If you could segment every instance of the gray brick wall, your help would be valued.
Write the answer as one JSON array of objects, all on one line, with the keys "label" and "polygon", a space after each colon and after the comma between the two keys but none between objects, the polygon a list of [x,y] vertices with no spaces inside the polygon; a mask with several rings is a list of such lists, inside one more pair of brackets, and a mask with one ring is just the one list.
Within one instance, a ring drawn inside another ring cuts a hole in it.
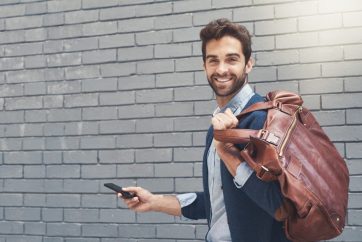
[{"label": "gray brick wall", "polygon": [[312,110],[347,162],[350,172],[350,192],[347,225],[343,234],[331,241],[362,241],[362,50],[362,0],[229,0],[225,1],[209,0],[106,0],[2,0],[0,6],[0,242],[190,242],[203,241],[207,228],[205,221],[188,221],[158,213],[137,214],[131,211],[110,191],[103,187],[103,182],[115,182],[121,185],[139,185],[158,193],[175,193],[201,190],[201,161],[205,133],[210,122],[210,114],[215,106],[213,94],[203,74],[200,46],[198,34],[203,25],[214,18],[226,17],[246,25],[253,35],[253,47],[256,64],[249,78],[255,90],[263,94],[273,89],[286,89],[300,93],[305,100],[305,105]]}]

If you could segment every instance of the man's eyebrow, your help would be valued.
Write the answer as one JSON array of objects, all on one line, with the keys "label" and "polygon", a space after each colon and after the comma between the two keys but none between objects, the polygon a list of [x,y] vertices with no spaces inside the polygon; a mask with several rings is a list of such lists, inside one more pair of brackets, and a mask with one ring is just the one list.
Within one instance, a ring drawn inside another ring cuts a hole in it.
[{"label": "man's eyebrow", "polygon": [[215,55],[208,55],[207,54],[206,59],[211,58],[217,58],[217,56]]},{"label": "man's eyebrow", "polygon": [[233,56],[240,57],[240,54],[236,53],[229,53],[231,54],[227,54],[226,56],[231,57]]}]

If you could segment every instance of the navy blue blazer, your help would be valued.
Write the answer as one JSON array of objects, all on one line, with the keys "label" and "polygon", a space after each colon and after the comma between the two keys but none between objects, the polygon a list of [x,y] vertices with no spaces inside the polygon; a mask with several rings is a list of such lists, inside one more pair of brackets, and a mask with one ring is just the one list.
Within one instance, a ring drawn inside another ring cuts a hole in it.
[{"label": "navy blue blazer", "polygon": [[[221,172],[222,186],[226,211],[232,240],[234,242],[288,242],[283,229],[283,224],[277,221],[273,218],[275,211],[282,205],[282,196],[279,186],[277,182],[264,182],[257,178],[254,172],[247,181],[242,188],[238,189],[235,185],[232,176],[228,171],[224,163],[221,163]],[[208,184],[207,154],[213,139],[213,129],[210,127],[207,134],[206,141],[206,147],[203,158],[203,184],[204,192],[199,192],[195,201],[191,204],[182,208],[182,215],[191,219],[206,219],[210,225],[210,200]],[[262,128],[266,118],[266,111],[256,111],[245,116],[240,122],[238,128],[257,129]],[[263,101],[263,98],[256,93],[249,101],[245,108],[254,103]],[[243,148],[244,144],[240,144],[238,148]]]}]

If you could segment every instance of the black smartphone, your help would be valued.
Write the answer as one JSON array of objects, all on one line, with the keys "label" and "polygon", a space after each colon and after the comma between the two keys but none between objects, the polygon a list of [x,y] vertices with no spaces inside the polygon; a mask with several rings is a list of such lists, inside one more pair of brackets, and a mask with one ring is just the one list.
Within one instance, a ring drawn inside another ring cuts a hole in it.
[{"label": "black smartphone", "polygon": [[136,195],[132,193],[124,191],[121,187],[115,184],[111,183],[105,183],[104,186],[118,193],[121,193],[122,194],[122,198],[129,199],[135,197]]}]

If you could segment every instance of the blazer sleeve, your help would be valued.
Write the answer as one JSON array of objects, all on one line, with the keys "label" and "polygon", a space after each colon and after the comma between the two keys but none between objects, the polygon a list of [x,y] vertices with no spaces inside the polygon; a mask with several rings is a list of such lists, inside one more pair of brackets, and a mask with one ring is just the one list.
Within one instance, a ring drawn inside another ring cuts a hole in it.
[{"label": "blazer sleeve", "polygon": [[182,215],[187,218],[196,220],[199,219],[206,219],[206,214],[204,192],[197,192],[196,195],[197,195],[195,200],[190,204],[187,206],[181,208]]},{"label": "blazer sleeve", "polygon": [[[269,182],[265,182],[261,180],[256,176],[255,172],[253,172],[244,185],[239,189],[244,192],[245,192],[250,199],[253,200],[256,204],[273,217],[274,217],[276,210],[281,206],[283,201],[283,197],[281,193],[279,184],[277,181]],[[267,113],[264,111],[255,111],[246,117],[240,122],[239,127],[241,125],[249,129],[253,129],[258,130],[263,128]],[[244,148],[245,144],[240,144],[238,148]]]}]

